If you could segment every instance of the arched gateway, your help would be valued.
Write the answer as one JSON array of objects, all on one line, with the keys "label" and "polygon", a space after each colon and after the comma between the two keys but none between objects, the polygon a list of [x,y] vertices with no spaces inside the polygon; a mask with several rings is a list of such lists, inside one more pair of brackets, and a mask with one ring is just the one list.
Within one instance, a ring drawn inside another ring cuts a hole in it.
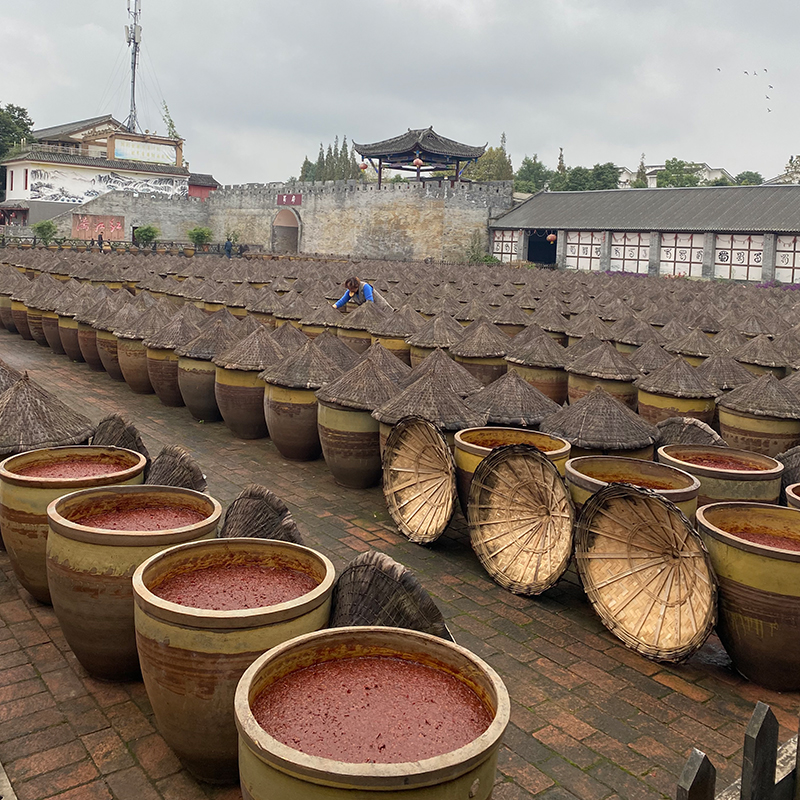
[{"label": "arched gateway", "polygon": [[293,254],[298,252],[299,240],[300,220],[298,215],[293,209],[285,208],[277,212],[272,224],[272,237],[271,248],[273,253],[282,254]]}]

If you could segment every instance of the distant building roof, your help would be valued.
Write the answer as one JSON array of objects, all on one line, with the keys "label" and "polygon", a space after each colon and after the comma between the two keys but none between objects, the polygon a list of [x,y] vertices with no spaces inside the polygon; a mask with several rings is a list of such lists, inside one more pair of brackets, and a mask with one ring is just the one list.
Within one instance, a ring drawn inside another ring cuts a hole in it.
[{"label": "distant building roof", "polygon": [[486,146],[469,146],[441,136],[434,132],[432,127],[424,129],[410,129],[405,133],[393,138],[369,144],[352,143],[355,149],[362,157],[378,157],[393,161],[412,160],[418,153],[426,153],[438,156],[445,160],[459,160],[476,159],[484,153]]},{"label": "distant building roof", "polygon": [[221,184],[209,174],[190,173],[189,178],[189,184],[195,186],[209,186],[216,189],[221,188],[222,184]]},{"label": "distant building roof", "polygon": [[100,116],[56,126],[34,130],[32,134],[34,138],[41,141],[54,140],[63,137],[68,137],[72,134],[77,133],[85,129],[94,127],[107,122],[111,123],[120,130],[124,129],[123,124],[114,119],[111,114],[108,114]]},{"label": "distant building roof", "polygon": [[2,164],[25,161],[65,164],[96,167],[105,170],[122,170],[176,175],[189,178],[189,171],[184,167],[179,167],[172,165],[123,159],[106,159],[62,152],[54,152],[37,149],[35,145],[30,149],[1,161]]},{"label": "distant building roof", "polygon": [[622,231],[753,232],[795,233],[800,229],[800,186],[796,185],[700,187],[643,189],[622,189],[580,192],[539,192],[523,203],[490,223],[490,227],[505,229],[607,230]]}]

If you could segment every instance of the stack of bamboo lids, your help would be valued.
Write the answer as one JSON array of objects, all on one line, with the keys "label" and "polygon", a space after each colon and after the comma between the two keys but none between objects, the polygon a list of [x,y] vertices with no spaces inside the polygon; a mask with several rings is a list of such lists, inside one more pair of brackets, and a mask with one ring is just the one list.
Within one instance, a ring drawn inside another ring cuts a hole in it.
[{"label": "stack of bamboo lids", "polygon": [[476,468],[470,488],[467,512],[472,546],[483,566],[496,582],[513,593],[527,595],[539,594],[554,585],[567,568],[572,553],[574,512],[569,493],[555,466],[536,448],[529,445],[511,445],[494,449]]},{"label": "stack of bamboo lids", "polygon": [[457,496],[454,459],[449,446],[435,425],[417,416],[402,418],[394,427],[386,441],[383,458],[383,490],[389,512],[401,532],[414,543],[427,544],[437,540],[447,526],[453,513]]},{"label": "stack of bamboo lids", "polygon": [[576,530],[576,563],[588,597],[606,627],[628,646],[647,657],[665,661],[679,661],[688,657],[703,644],[715,624],[717,595],[716,579],[705,547],[688,520],[675,505],[653,492],[623,484],[611,484],[592,496],[584,506]]}]

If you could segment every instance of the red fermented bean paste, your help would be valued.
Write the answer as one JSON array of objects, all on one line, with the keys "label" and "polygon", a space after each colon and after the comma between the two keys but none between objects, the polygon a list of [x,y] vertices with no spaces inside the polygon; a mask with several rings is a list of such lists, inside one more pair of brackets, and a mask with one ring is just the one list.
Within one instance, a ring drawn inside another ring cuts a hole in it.
[{"label": "red fermented bean paste", "polygon": [[680,460],[694,465],[719,469],[745,471],[764,470],[768,468],[757,462],[740,457],[724,456],[718,455],[681,454],[677,456]]},{"label": "red fermented bean paste", "polygon": [[493,717],[473,690],[453,676],[419,663],[388,657],[367,656],[329,661],[292,672],[267,687],[253,702],[252,711],[260,726],[277,740],[306,754],[351,763],[396,763],[420,760],[448,753],[469,743],[487,730]]},{"label": "red fermented bean paste", "polygon": [[727,525],[722,529],[737,537],[761,546],[796,551],[800,551],[800,532],[787,530],[783,531],[755,525],[742,524],[740,525]]},{"label": "red fermented bean paste", "polygon": [[112,511],[95,515],[79,520],[79,524],[89,527],[112,530],[141,531],[150,531],[167,530],[192,525],[204,519],[205,515],[193,509],[171,506],[149,506]]},{"label": "red fermented bean paste", "polygon": [[168,577],[150,591],[165,600],[190,607],[221,611],[257,608],[279,604],[302,596],[313,590],[319,584],[310,576],[294,569],[269,567],[256,563],[244,564],[220,564]]},{"label": "red fermented bean paste", "polygon": [[117,463],[89,459],[75,458],[75,459],[52,462],[44,462],[28,465],[13,471],[17,474],[29,477],[68,479],[75,479],[114,474],[123,471],[125,467]]}]

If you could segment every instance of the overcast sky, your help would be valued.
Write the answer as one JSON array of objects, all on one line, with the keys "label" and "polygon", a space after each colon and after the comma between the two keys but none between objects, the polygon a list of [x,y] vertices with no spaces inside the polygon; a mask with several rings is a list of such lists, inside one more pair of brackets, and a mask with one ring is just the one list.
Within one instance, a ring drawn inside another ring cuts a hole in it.
[{"label": "overcast sky", "polygon": [[[497,145],[504,130],[515,170],[527,153],[554,167],[562,146],[568,167],[610,161],[636,170],[642,151],[651,165],[676,156],[737,172],[755,169],[767,178],[781,173],[790,154],[800,153],[800,70],[796,40],[800,24],[800,2],[791,0],[347,0],[142,0],[143,53],[137,98],[141,127],[166,133],[158,106],[166,100],[179,133],[186,139],[185,154],[194,172],[210,172],[223,184],[280,180],[298,175],[304,155],[315,161],[320,142],[329,143],[337,135],[366,144],[431,124],[441,134],[471,145]],[[39,128],[110,113],[121,121],[128,116],[130,57],[122,29],[128,21],[126,0],[0,0],[0,102],[25,106]]]}]

